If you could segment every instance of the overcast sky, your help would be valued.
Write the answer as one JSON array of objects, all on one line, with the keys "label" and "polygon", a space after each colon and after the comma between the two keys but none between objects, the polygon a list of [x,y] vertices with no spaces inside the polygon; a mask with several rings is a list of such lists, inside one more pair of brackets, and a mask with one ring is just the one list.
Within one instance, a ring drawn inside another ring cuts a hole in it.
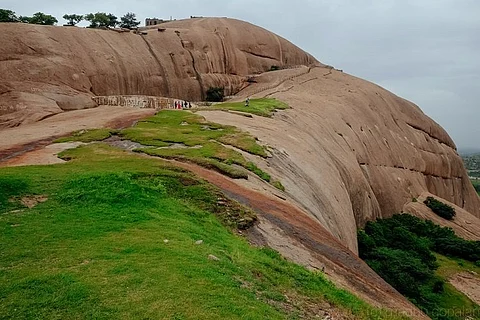
[{"label": "overcast sky", "polygon": [[61,1],[57,0],[1,0],[0,7],[15,11],[19,15],[30,15],[38,11],[54,15],[63,23],[61,16],[66,13],[110,12],[118,16],[132,10],[143,23],[145,17],[172,18],[182,19],[191,15],[204,16],[223,16],[245,20],[268,29],[284,37],[313,55],[321,62],[332,65],[354,75],[374,82],[420,106],[423,111],[445,128],[460,148],[480,148],[477,138],[480,134],[479,116],[480,110],[480,0],[260,0],[256,1],[250,0],[148,0],[144,1],[108,0]]}]

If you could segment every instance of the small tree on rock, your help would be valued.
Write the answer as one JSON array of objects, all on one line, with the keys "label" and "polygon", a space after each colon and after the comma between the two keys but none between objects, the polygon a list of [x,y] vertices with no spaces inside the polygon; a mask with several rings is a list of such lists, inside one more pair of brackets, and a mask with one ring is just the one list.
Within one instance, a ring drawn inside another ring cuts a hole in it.
[{"label": "small tree on rock", "polygon": [[119,23],[116,16],[112,14],[108,14],[107,16],[109,20],[108,23],[108,27],[112,27],[113,28],[119,24]]},{"label": "small tree on rock", "polygon": [[48,25],[53,25],[59,21],[54,17],[50,15],[40,12],[36,12],[32,17],[20,16],[19,20],[22,22],[27,23],[33,24]]},{"label": "small tree on rock", "polygon": [[219,102],[223,101],[224,95],[224,88],[220,87],[211,87],[207,90],[206,95],[206,100],[210,102]]},{"label": "small tree on rock", "polygon": [[454,216],[455,217],[456,213],[454,208],[432,197],[427,197],[427,198],[424,202],[424,204],[428,207],[435,213],[439,216],[445,219],[449,220],[453,220]]},{"label": "small tree on rock", "polygon": [[112,14],[108,14],[101,12],[94,13],[96,14],[90,13],[86,15],[85,16],[85,20],[89,21],[90,23],[89,28],[110,27],[114,27],[118,24],[117,17]]},{"label": "small tree on rock", "polygon": [[68,20],[67,25],[72,26],[74,26],[83,20],[83,15],[71,14],[65,14],[63,17],[63,19]]},{"label": "small tree on rock", "polygon": [[136,16],[135,13],[129,12],[122,17],[121,18],[120,27],[129,29],[133,29],[137,27],[141,23],[136,20]]},{"label": "small tree on rock", "polygon": [[15,13],[13,11],[5,9],[0,9],[0,22],[18,22],[19,20]]}]

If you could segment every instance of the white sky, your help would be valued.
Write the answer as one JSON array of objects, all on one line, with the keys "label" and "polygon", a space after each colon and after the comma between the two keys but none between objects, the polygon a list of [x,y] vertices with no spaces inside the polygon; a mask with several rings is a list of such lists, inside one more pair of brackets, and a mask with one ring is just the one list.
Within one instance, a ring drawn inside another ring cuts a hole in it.
[{"label": "white sky", "polygon": [[332,65],[349,73],[376,83],[420,106],[423,111],[446,129],[460,149],[467,148],[480,149],[476,137],[480,137],[480,127],[478,123],[480,116],[480,0],[474,0],[267,0],[258,1],[250,0],[149,0],[145,1],[107,0],[99,1],[87,0],[81,1],[41,0],[1,0],[0,7],[14,11],[19,15],[29,15],[41,11],[56,16],[61,25],[64,21],[61,17],[66,13],[111,12],[119,17],[129,11],[134,12],[142,23],[146,17],[173,18],[181,19],[191,16],[223,16],[245,20],[275,32],[312,54],[321,62]]}]

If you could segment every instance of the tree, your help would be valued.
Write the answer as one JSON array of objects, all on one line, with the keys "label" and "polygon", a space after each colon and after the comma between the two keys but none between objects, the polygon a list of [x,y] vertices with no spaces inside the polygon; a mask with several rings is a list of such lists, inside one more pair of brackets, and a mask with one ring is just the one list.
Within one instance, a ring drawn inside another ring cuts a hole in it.
[{"label": "tree", "polygon": [[19,20],[22,22],[27,23],[33,24],[48,25],[53,25],[59,21],[54,17],[50,15],[42,13],[43,12],[36,12],[32,17],[20,16]]},{"label": "tree", "polygon": [[427,197],[427,198],[424,202],[426,205],[428,207],[435,213],[441,217],[448,220],[452,220],[456,214],[455,209],[452,207],[432,197]]},{"label": "tree", "polygon": [[110,27],[114,27],[118,24],[117,17],[112,14],[107,14],[102,12],[98,12],[94,14],[90,13],[85,16],[85,20],[89,21],[90,23],[89,28]]},{"label": "tree", "polygon": [[134,13],[130,12],[128,12],[122,17],[121,18],[120,27],[130,29],[136,28],[136,27],[141,23],[136,20],[136,16]]},{"label": "tree", "polygon": [[109,20],[107,26],[110,27],[114,27],[119,24],[119,23],[116,16],[112,14],[108,14],[107,16]]},{"label": "tree", "polygon": [[223,101],[224,95],[224,88],[220,87],[211,87],[207,90],[206,95],[206,100],[210,102],[219,102]]},{"label": "tree", "polygon": [[68,20],[67,25],[71,26],[75,26],[77,24],[81,21],[83,20],[83,15],[71,14],[65,14],[63,17],[63,19]]},{"label": "tree", "polygon": [[0,9],[0,22],[18,22],[19,20],[14,12],[10,10],[4,9]]}]

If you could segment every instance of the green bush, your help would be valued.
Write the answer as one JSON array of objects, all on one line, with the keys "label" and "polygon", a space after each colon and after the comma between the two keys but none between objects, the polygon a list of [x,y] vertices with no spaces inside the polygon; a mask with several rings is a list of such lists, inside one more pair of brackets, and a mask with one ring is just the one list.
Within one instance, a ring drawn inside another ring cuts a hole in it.
[{"label": "green bush", "polygon": [[271,71],[275,71],[280,70],[280,67],[276,65],[272,65],[270,69],[268,70]]},{"label": "green bush", "polygon": [[358,244],[360,257],[385,280],[419,307],[423,309],[434,319],[439,319],[434,312],[444,300],[444,281],[434,274],[439,265],[433,252],[470,261],[480,265],[480,241],[468,241],[456,236],[452,229],[438,226],[431,221],[426,221],[407,214],[399,214],[390,218],[367,223],[364,230],[358,230]]},{"label": "green bush", "polygon": [[479,192],[480,194],[480,184],[476,183],[472,185],[474,186],[474,187],[478,194]]},{"label": "green bush", "polygon": [[456,214],[454,208],[439,201],[432,197],[427,197],[427,198],[424,202],[431,210],[439,216],[443,218],[448,220],[452,220]]},{"label": "green bush", "polygon": [[219,102],[223,101],[224,97],[224,88],[222,87],[211,87],[207,90],[206,95],[206,100],[210,102]]}]

